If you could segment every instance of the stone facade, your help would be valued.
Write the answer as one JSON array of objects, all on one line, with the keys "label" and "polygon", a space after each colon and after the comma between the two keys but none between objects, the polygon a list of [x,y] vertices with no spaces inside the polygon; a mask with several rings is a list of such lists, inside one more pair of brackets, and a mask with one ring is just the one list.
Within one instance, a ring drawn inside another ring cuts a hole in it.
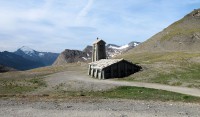
[{"label": "stone facade", "polygon": [[130,75],[134,73],[139,71],[141,68],[141,67],[134,64],[126,60],[122,59],[102,59],[100,60],[95,62],[89,63],[88,75],[90,75],[92,77],[100,79],[117,78],[125,77]]},{"label": "stone facade", "polygon": [[98,60],[102,59],[106,59],[106,52],[105,45],[106,43],[102,40],[97,38],[97,40],[93,43],[92,58],[92,62],[98,61]]},{"label": "stone facade", "polygon": [[97,40],[94,42],[93,47],[92,57],[92,61],[93,62],[89,63],[88,75],[90,75],[92,77],[100,79],[117,78],[125,77],[130,75],[134,73],[139,71],[141,68],[141,67],[134,64],[126,60],[122,59],[106,59],[106,53],[105,44],[106,44],[103,40],[99,40],[97,37]]}]

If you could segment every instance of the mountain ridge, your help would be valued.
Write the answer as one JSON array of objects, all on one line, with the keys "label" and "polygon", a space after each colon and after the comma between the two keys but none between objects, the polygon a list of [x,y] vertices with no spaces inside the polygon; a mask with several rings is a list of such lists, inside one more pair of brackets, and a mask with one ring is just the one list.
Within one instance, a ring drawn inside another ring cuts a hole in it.
[{"label": "mountain ridge", "polygon": [[167,51],[178,51],[195,52],[199,52],[200,50],[199,43],[200,45],[200,9],[195,9],[195,10],[186,15],[181,19],[177,21],[170,25],[166,28],[160,32],[154,35],[146,41],[141,44],[135,48],[134,49],[133,51],[137,52],[148,51],[152,52]]},{"label": "mountain ridge", "polygon": [[[28,47],[24,46],[22,46],[22,47],[18,49],[14,52],[7,52],[9,51],[0,52],[0,65],[13,68],[17,70],[27,70],[35,68],[47,66],[52,65],[54,61],[55,61],[59,54],[58,53],[44,52],[39,52]],[[2,68],[3,70],[3,67]]]},{"label": "mountain ridge", "polygon": [[14,53],[23,57],[29,60],[31,60],[37,62],[41,64],[41,66],[47,66],[52,65],[54,61],[55,61],[59,54],[58,53],[46,52],[41,52],[37,51],[25,46],[23,46],[16,51]]},{"label": "mountain ridge", "polygon": [[15,54],[7,51],[3,51],[5,52],[0,52],[0,64],[4,66],[10,67],[18,70],[26,70],[34,68],[41,67],[40,63],[36,62],[26,59],[21,56]]}]

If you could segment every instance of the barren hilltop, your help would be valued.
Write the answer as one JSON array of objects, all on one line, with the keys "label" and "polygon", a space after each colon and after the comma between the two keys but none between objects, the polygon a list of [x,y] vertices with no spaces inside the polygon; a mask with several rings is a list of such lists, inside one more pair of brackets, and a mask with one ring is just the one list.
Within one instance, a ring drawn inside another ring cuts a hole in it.
[{"label": "barren hilltop", "polygon": [[199,52],[200,50],[200,24],[200,9],[195,9],[195,10],[185,16],[181,19],[172,24],[168,27],[166,28],[162,31],[156,34],[146,41],[135,48],[133,50],[137,52],[148,51],[152,52],[165,51],[180,51],[195,52]]}]

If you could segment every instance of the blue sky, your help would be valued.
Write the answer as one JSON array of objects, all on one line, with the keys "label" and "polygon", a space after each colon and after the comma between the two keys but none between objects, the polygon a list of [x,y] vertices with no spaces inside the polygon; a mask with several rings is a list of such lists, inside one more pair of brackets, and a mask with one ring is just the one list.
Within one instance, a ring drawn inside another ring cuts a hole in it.
[{"label": "blue sky", "polygon": [[36,50],[42,51],[61,52],[65,49],[78,49],[82,50],[86,45],[90,45],[98,37],[106,41],[106,42],[121,45],[126,44],[132,41],[136,41],[143,42],[158,32],[161,31],[173,22],[178,20],[194,9],[200,8],[200,0],[0,0],[0,51],[13,51],[22,46],[27,46]]}]

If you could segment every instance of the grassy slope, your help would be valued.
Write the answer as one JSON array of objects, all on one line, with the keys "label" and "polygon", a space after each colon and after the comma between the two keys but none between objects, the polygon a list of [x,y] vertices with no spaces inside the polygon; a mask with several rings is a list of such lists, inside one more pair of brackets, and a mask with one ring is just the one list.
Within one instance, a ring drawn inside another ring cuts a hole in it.
[{"label": "grassy slope", "polygon": [[200,45],[199,47],[200,39],[199,35],[200,33],[200,17],[196,17],[192,16],[198,11],[196,10],[190,13],[180,20],[174,23],[162,31],[158,33],[143,43],[127,53],[118,57],[119,58],[124,58],[129,60],[135,63],[139,63],[143,67],[143,71],[140,72],[125,78],[122,80],[134,81],[149,82],[165,84],[171,85],[193,87],[200,88]]},{"label": "grassy slope", "polygon": [[[180,36],[187,36],[191,35],[195,33],[199,33],[200,32],[200,28],[197,22],[199,20],[192,19],[190,18],[189,22],[187,19],[189,18],[185,17],[187,18],[184,18],[176,22],[171,25],[166,29],[163,31],[168,32],[168,33],[161,38],[161,41],[168,40],[172,39],[173,37]],[[196,21],[193,21],[194,20]],[[193,23],[194,22],[196,23]]]},{"label": "grassy slope", "polygon": [[136,81],[147,82],[158,83],[171,85],[192,87],[199,88],[200,88],[200,53],[193,53],[175,52],[145,53],[134,53],[133,50],[119,57],[120,58],[122,57],[131,61],[134,63],[140,63],[140,64],[143,68],[144,69],[140,72],[132,75],[123,79],[118,79],[121,80]]}]

